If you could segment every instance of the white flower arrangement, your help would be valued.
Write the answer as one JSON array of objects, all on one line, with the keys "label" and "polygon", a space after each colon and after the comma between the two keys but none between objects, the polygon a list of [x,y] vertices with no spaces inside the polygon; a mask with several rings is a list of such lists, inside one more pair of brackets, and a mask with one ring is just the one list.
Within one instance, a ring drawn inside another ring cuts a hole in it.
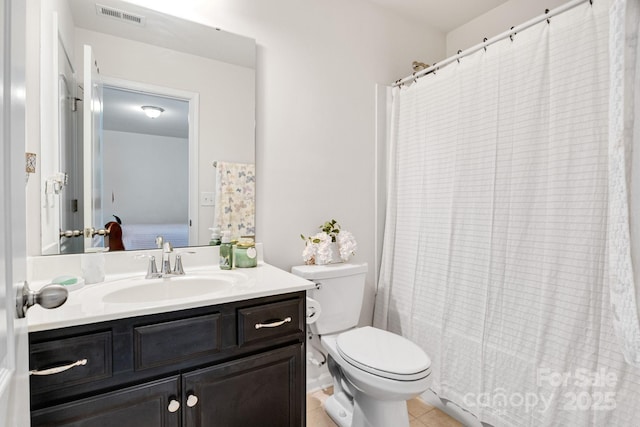
[{"label": "white flower arrangement", "polygon": [[357,243],[353,234],[345,230],[341,230],[339,225],[336,221],[332,219],[319,227],[322,231],[308,238],[301,234],[301,238],[306,242],[302,255],[306,264],[330,264],[334,258],[334,248],[337,244],[338,255],[343,262],[348,261],[351,256],[355,255],[357,248]]},{"label": "white flower arrangement", "polygon": [[340,256],[341,259],[346,262],[351,256],[355,255],[357,248],[357,243],[353,234],[348,231],[344,230],[338,234],[337,239]]}]

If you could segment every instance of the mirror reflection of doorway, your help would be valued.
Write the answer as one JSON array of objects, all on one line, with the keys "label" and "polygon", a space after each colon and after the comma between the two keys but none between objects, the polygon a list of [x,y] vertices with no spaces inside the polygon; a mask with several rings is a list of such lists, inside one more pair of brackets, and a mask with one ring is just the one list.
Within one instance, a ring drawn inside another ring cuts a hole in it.
[{"label": "mirror reflection of doorway", "polygon": [[[103,86],[102,150],[102,161],[95,173],[102,177],[102,225],[115,220],[120,220],[124,247],[128,250],[156,248],[156,236],[160,235],[176,247],[189,246],[189,101],[112,86]],[[151,114],[143,110],[143,106],[151,108]]]}]

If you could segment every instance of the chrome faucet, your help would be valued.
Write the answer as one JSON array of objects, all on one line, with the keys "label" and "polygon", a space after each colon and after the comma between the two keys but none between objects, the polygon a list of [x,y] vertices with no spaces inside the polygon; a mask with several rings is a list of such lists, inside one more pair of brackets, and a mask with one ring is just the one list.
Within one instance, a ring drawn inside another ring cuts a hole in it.
[{"label": "chrome faucet", "polygon": [[170,259],[170,255],[172,251],[173,253],[173,248],[170,242],[165,241],[162,246],[163,251],[162,254],[161,275],[166,275],[172,273]]},{"label": "chrome faucet", "polygon": [[145,254],[143,255],[137,255],[134,257],[139,258],[144,257],[149,258],[149,262],[146,275],[145,276],[146,279],[161,278],[185,274],[182,262],[182,255],[187,254],[194,254],[194,251],[176,251],[175,261],[173,269],[171,267],[171,253],[174,252],[173,248],[170,242],[164,240],[162,236],[156,236],[156,244],[162,249],[161,270],[158,271],[155,260],[155,256]]}]

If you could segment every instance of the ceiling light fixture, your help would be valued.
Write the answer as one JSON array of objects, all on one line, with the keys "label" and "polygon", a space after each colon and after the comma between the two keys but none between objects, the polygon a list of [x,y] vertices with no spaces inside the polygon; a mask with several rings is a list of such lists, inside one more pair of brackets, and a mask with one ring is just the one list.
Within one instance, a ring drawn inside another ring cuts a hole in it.
[{"label": "ceiling light fixture", "polygon": [[142,106],[141,108],[147,116],[148,117],[154,119],[158,117],[165,111],[163,108],[154,106]]}]

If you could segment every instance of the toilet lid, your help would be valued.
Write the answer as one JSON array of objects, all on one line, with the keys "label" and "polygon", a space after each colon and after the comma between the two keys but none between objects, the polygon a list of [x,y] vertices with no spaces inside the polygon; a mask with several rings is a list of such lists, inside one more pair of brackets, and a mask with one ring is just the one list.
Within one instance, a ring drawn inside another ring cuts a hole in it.
[{"label": "toilet lid", "polygon": [[362,327],[340,334],[336,341],[337,350],[346,361],[359,368],[370,373],[387,378],[409,381],[423,378],[429,375],[431,361],[427,354],[414,343],[399,335],[372,327]]}]

